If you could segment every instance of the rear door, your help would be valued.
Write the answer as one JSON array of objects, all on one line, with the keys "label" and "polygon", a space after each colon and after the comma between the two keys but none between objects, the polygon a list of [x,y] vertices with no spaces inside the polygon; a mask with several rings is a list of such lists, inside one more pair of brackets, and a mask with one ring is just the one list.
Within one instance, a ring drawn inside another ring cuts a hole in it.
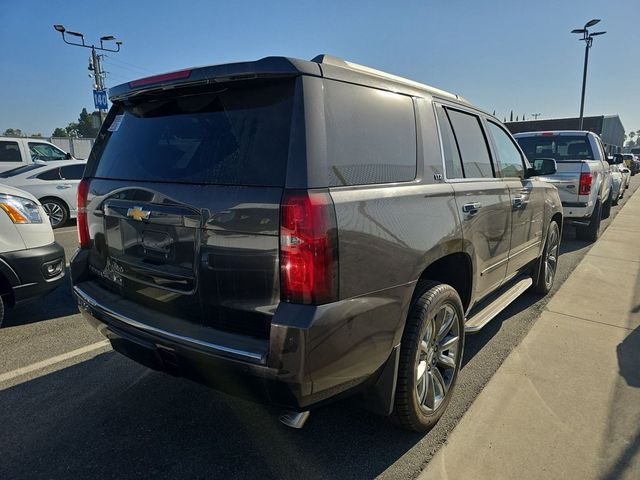
[{"label": "rear door", "polygon": [[507,276],[514,275],[537,258],[542,247],[544,228],[544,190],[541,180],[536,177],[532,178],[525,178],[527,165],[523,155],[512,138],[502,126],[488,119],[487,124],[497,160],[498,175],[507,182],[510,194],[511,206],[512,228],[509,259],[507,269]]},{"label": "rear door", "polygon": [[107,287],[150,308],[169,313],[181,320],[264,338],[269,335],[270,320],[279,301],[278,249],[279,245],[279,208],[285,182],[290,141],[296,79],[284,79],[195,88],[189,87],[159,94],[141,95],[114,105],[92,151],[85,176],[91,178],[90,189],[89,227],[94,243],[90,259],[91,268]]},{"label": "rear door", "polygon": [[496,176],[494,165],[480,117],[473,112],[440,105],[436,108],[445,157],[445,170],[447,179],[452,185],[455,193],[456,203],[462,223],[464,241],[468,244],[475,258],[476,272],[475,298],[479,300],[501,285],[506,275],[511,235],[511,213],[510,192],[506,181]]},{"label": "rear door", "polygon": [[0,172],[2,172],[19,167],[25,164],[24,159],[25,158],[21,150],[20,143],[16,140],[0,140]]}]

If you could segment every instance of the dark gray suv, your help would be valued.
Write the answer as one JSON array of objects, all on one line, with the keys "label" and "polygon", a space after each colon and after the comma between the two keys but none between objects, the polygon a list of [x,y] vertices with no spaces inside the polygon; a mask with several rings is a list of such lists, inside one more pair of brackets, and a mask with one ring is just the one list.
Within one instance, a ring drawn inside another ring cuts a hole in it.
[{"label": "dark gray suv", "polygon": [[555,172],[555,161],[536,158],[532,167],[503,125],[459,96],[332,57],[322,55],[310,61],[273,57],[256,61],[184,70],[130,82],[110,90],[113,105],[92,150],[78,196],[79,248],[71,263],[74,292],[83,315],[110,339],[114,349],[152,368],[187,377],[229,393],[281,406],[285,424],[301,427],[312,407],[356,392],[369,410],[395,415],[402,426],[423,431],[434,425],[450,400],[461,363],[465,333],[477,331],[526,289],[549,292],[557,265],[562,209],[555,187],[536,178]]}]

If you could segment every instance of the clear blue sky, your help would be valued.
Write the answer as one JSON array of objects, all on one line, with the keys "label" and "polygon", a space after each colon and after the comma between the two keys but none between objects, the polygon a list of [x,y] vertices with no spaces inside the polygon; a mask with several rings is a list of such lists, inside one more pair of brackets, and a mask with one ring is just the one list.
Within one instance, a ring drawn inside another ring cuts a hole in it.
[{"label": "clear blue sky", "polygon": [[627,131],[640,129],[640,0],[503,0],[341,1],[138,1],[21,1],[4,4],[0,13],[0,131],[10,127],[50,135],[54,128],[76,120],[82,107],[92,109],[91,80],[86,74],[90,50],[67,46],[51,25],[61,22],[67,29],[83,32],[89,41],[111,33],[125,41],[122,51],[105,60],[108,87],[146,75],[192,66],[255,59],[270,55],[282,55],[308,59],[320,53],[328,53],[461,94],[479,107],[502,116],[541,113],[543,117],[572,116],[578,115],[584,44],[569,32],[595,17],[603,20],[596,28],[609,31],[597,39],[591,51],[585,115],[618,113]]}]

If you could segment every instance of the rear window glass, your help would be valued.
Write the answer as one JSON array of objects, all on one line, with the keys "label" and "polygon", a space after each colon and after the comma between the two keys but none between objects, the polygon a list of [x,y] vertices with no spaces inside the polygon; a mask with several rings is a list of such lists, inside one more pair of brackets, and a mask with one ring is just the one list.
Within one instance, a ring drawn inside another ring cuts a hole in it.
[{"label": "rear window glass", "polygon": [[45,166],[41,164],[31,164],[29,165],[19,167],[0,173],[0,178],[10,178],[14,176],[26,173],[30,171],[38,169]]},{"label": "rear window glass", "polygon": [[119,106],[110,114],[110,122],[101,133],[91,154],[87,175],[110,179],[236,185],[284,186],[289,145],[295,79],[284,81],[228,86],[210,86],[206,91],[193,89],[147,97]]},{"label": "rear window glass", "polygon": [[416,175],[416,133],[415,116],[412,99],[407,96],[385,91],[328,80],[324,82],[328,171],[329,186],[337,186],[412,181]]},{"label": "rear window glass", "polygon": [[570,160],[593,160],[594,157],[588,137],[583,135],[537,135],[539,136],[524,137],[516,138],[528,159],[532,161],[538,158],[553,158],[557,161]]}]

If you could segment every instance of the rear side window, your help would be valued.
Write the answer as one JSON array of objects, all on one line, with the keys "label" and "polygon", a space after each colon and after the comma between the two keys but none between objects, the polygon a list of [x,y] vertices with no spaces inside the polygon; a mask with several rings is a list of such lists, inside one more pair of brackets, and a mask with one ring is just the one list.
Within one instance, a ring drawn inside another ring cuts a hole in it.
[{"label": "rear side window", "polygon": [[447,115],[443,107],[437,105],[436,109],[441,136],[443,150],[445,161],[445,168],[447,179],[455,179],[464,178],[464,174],[458,149],[454,135]]},{"label": "rear side window", "polygon": [[61,167],[60,175],[62,179],[67,180],[79,180],[82,178],[84,170],[84,165],[72,165],[70,166]]},{"label": "rear side window", "polygon": [[553,158],[557,161],[570,160],[594,160],[594,155],[587,135],[543,135],[520,137],[516,139],[527,157],[531,162],[537,158]]},{"label": "rear side window", "polygon": [[38,175],[37,176],[38,179],[48,181],[59,180],[61,179],[60,174],[60,168],[54,168],[52,169],[44,172]]},{"label": "rear side window", "polygon": [[447,108],[447,112],[456,138],[459,151],[462,160],[465,178],[494,178],[491,160],[486,140],[481,125],[479,117],[475,115]]},{"label": "rear side window", "polygon": [[205,89],[185,89],[133,99],[128,103],[115,106],[116,111],[110,114],[111,121],[101,133],[91,153],[86,175],[110,179],[235,185],[284,186],[289,146],[295,79],[274,82],[252,82],[242,85],[210,86]]},{"label": "rear side window", "polygon": [[0,162],[22,162],[22,160],[18,144],[17,142],[7,141],[0,141]]},{"label": "rear side window", "polygon": [[410,181],[416,177],[416,130],[415,115],[412,97],[366,87],[326,80],[324,84],[327,146],[328,176],[329,186],[356,185]]}]

